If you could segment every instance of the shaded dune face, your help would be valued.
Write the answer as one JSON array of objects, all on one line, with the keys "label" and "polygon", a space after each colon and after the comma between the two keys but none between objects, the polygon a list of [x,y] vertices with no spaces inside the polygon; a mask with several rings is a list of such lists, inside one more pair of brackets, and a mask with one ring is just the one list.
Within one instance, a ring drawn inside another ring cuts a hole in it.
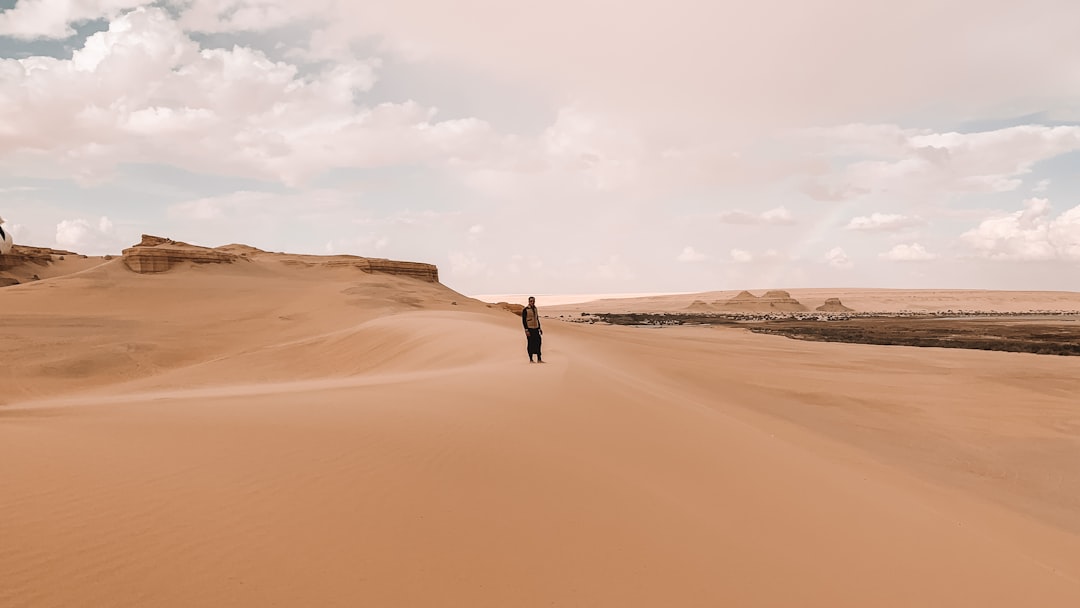
[{"label": "shaded dune face", "polygon": [[[378,342],[377,332],[363,324],[394,313],[424,309],[496,312],[437,283],[399,276],[367,272],[348,265],[296,263],[296,256],[272,256],[238,264],[183,263],[162,274],[142,275],[130,270],[125,260],[117,258],[73,275],[6,288],[2,293],[6,328],[12,333],[0,346],[9,364],[2,373],[21,380],[0,400],[9,401],[169,375],[195,368],[226,379],[255,379],[307,377],[345,373],[381,362],[379,358],[364,357],[364,344]],[[255,359],[269,362],[267,369],[248,364]],[[351,345],[357,345],[360,356],[350,356]]]},{"label": "shaded dune face", "polygon": [[532,606],[961,606],[1080,606],[1080,512],[1074,503],[1080,483],[1073,397],[1080,389],[1076,363],[996,353],[962,353],[798,342],[731,329],[588,327],[545,319],[545,365],[528,365],[519,317],[424,280],[259,256],[241,264],[179,265],[162,274],[135,274],[118,259],[73,275],[0,290],[3,324],[0,427],[0,606],[393,605]]}]

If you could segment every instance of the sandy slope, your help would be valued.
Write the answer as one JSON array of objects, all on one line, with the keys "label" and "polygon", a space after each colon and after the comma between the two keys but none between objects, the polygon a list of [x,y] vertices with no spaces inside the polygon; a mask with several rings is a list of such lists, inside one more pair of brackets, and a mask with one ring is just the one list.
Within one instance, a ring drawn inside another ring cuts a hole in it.
[{"label": "sandy slope", "polygon": [[725,329],[591,327],[547,322],[545,366],[527,363],[519,321],[433,284],[332,269],[297,269],[268,262],[137,277],[115,264],[73,277],[2,290],[5,403],[0,414],[0,606],[268,606],[1080,606],[1080,410],[1080,363],[1070,358],[799,342]]}]

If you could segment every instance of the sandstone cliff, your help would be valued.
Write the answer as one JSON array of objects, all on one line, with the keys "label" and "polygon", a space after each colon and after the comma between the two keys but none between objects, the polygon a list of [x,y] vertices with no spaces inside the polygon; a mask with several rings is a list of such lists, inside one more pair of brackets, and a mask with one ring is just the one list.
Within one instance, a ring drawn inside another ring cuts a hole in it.
[{"label": "sandstone cliff", "polygon": [[41,266],[47,265],[53,262],[56,256],[79,255],[69,251],[19,245],[15,245],[10,253],[6,255],[0,255],[0,271],[5,270],[9,270],[25,264],[33,264]]},{"label": "sandstone cliff", "polygon": [[12,286],[29,281],[37,280],[40,276],[48,276],[63,271],[56,268],[57,263],[61,263],[66,258],[87,258],[69,251],[19,245],[15,245],[7,255],[0,255],[0,287]]},{"label": "sandstone cliff", "polygon": [[193,246],[188,244],[150,235],[143,235],[142,240],[139,244],[122,251],[124,264],[130,269],[141,274],[166,272],[177,264],[185,262],[204,263],[231,263],[240,258],[236,255],[223,251],[203,247]]},{"label": "sandstone cliff", "polygon": [[201,264],[214,263],[228,263],[269,257],[285,265],[331,267],[352,267],[368,273],[378,273],[407,276],[430,282],[439,282],[437,266],[429,264],[345,255],[329,256],[300,255],[268,252],[245,245],[233,244],[215,248],[201,247],[150,235],[143,235],[142,241],[137,245],[123,251],[123,259],[128,268],[139,273],[155,273],[166,272],[178,264],[188,262]]}]

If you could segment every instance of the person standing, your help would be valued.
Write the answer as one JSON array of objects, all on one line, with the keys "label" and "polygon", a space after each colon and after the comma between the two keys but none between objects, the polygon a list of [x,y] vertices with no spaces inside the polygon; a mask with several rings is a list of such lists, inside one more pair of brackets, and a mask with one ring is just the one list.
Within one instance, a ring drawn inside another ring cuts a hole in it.
[{"label": "person standing", "polygon": [[0,255],[5,255],[9,253],[13,247],[12,238],[11,234],[4,231],[2,227],[4,221],[2,217],[0,217]]},{"label": "person standing", "polygon": [[521,313],[523,326],[525,330],[527,339],[527,347],[530,363],[533,362],[534,354],[537,362],[542,363],[541,348],[542,332],[539,315],[536,306],[534,297],[528,297],[528,304]]}]

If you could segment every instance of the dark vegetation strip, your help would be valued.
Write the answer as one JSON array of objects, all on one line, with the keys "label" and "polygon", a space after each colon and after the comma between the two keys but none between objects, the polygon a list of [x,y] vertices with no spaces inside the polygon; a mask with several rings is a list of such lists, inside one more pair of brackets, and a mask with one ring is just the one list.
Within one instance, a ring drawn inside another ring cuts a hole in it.
[{"label": "dark vegetation strip", "polygon": [[862,319],[857,320],[833,322],[769,321],[749,327],[751,331],[805,340],[885,345],[955,348],[1017,352],[1039,354],[1080,356],[1080,326],[1066,325],[1029,324],[1008,322],[957,320]]},{"label": "dark vegetation strip", "polygon": [[1080,356],[1080,323],[1063,318],[1060,322],[1048,323],[1023,322],[1023,315],[1011,315],[1007,318],[948,318],[897,316],[880,316],[838,320],[826,319],[764,319],[750,315],[736,317],[717,315],[686,313],[653,314],[639,313],[588,314],[584,321],[637,326],[678,325],[719,325],[744,327],[756,333],[779,335],[801,340],[903,346],[958,348],[1054,355]]}]

